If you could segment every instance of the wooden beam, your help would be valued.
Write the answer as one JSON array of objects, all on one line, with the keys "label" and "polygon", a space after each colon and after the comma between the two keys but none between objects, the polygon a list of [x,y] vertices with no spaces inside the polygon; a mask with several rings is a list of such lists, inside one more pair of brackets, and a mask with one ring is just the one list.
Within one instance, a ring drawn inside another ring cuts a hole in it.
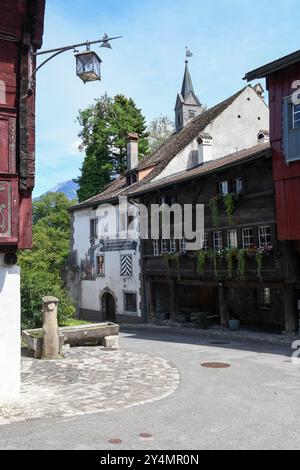
[{"label": "wooden beam", "polygon": [[294,285],[287,285],[284,289],[284,299],[285,321],[285,331],[288,332],[295,332],[297,328],[296,316],[296,305],[295,292]]},{"label": "wooden beam", "polygon": [[218,291],[219,309],[221,324],[221,326],[228,327],[229,317],[228,305],[227,298],[227,290],[221,282],[218,286]]}]

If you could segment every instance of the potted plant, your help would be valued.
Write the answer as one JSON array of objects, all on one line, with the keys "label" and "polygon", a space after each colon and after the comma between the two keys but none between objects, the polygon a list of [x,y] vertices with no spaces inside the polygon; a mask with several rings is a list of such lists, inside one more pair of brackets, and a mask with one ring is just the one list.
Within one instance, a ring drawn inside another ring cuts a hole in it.
[{"label": "potted plant", "polygon": [[232,312],[231,318],[228,323],[229,329],[232,331],[239,331],[240,327],[240,321],[241,320],[237,319],[236,315]]}]

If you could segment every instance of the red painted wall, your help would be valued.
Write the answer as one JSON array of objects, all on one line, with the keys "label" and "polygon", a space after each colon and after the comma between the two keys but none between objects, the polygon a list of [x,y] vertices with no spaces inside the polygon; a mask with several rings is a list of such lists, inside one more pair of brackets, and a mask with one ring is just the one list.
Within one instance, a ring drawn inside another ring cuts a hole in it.
[{"label": "red painted wall", "polygon": [[279,240],[300,240],[300,162],[293,162],[288,165],[285,162],[283,151],[283,140],[282,109],[282,99],[290,95],[296,90],[292,88],[293,81],[300,80],[300,63],[292,65],[269,76],[267,81],[269,93],[270,111],[270,138],[272,146],[273,158],[273,174],[275,183],[276,195],[277,223],[278,236]]},{"label": "red painted wall", "polygon": [[30,48],[35,51],[41,47],[42,39],[44,18],[45,0],[1,0],[0,5],[0,252],[30,248],[32,243],[31,195],[34,185],[35,126],[35,95],[27,96],[28,84],[31,67],[35,68],[35,60],[31,59]]}]

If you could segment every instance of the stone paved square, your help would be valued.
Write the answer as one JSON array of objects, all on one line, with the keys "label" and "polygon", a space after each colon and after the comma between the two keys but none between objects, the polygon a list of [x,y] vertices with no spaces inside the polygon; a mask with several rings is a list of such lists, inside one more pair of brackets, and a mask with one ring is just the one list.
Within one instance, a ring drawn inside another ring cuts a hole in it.
[{"label": "stone paved square", "polygon": [[[283,345],[277,346],[251,342],[230,341],[223,345],[215,345],[211,339],[147,331],[133,330],[120,335],[120,352],[106,352],[98,348],[73,349],[69,351],[68,364],[63,370],[52,368],[54,385],[49,386],[49,395],[41,396],[41,391],[45,385],[46,376],[36,377],[32,385],[36,391],[35,399],[27,401],[35,409],[31,413],[32,420],[22,421],[24,408],[16,411],[11,423],[0,427],[0,449],[7,449],[135,449],[147,450],[154,449],[300,449],[299,426],[299,377],[300,367],[292,364],[290,348]],[[25,363],[26,375],[25,390],[29,391],[28,386],[29,375],[46,365],[38,362],[35,368],[26,358]],[[111,385],[101,382],[101,375],[109,369],[114,363],[119,374],[111,375]],[[219,362],[231,364],[228,369],[209,369],[200,366],[208,362]],[[45,416],[43,400],[50,404]],[[144,433],[151,434],[151,438],[144,439],[139,436]],[[118,444],[109,444],[112,439],[123,441]],[[70,377],[66,380],[65,370],[69,367]],[[87,380],[78,386],[79,376]],[[27,418],[31,411],[27,408]]]}]

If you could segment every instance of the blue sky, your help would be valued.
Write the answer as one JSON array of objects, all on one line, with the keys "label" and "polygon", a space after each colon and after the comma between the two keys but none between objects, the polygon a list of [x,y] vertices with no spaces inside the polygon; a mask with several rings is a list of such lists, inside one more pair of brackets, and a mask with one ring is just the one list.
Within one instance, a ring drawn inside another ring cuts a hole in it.
[{"label": "blue sky", "polygon": [[123,39],[112,42],[113,50],[95,48],[103,60],[102,69],[103,81],[84,85],[75,75],[75,61],[72,52],[65,53],[53,60],[38,72],[37,95],[37,171],[35,197],[59,183],[78,176],[84,155],[77,150],[79,129],[76,119],[78,112],[106,92],[110,95],[121,93],[133,98],[144,114],[148,122],[163,113],[173,118],[176,94],[180,90],[184,67],[185,45],[195,53],[189,63],[195,90],[203,104],[211,106],[229,96],[246,84],[242,78],[247,71],[300,48],[299,15],[299,0],[206,0],[47,0],[43,50],[102,37],[105,31],[111,36],[124,35]]}]

